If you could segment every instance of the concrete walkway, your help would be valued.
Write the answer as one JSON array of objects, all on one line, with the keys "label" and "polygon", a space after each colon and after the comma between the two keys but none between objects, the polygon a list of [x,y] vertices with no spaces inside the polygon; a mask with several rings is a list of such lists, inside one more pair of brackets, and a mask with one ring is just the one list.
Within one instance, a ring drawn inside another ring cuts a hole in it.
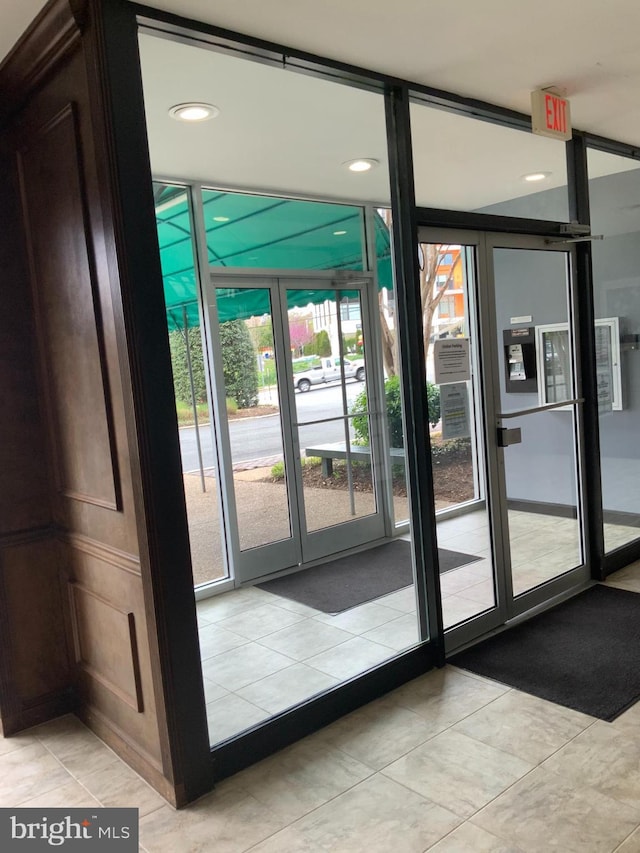
[{"label": "concrete walkway", "polygon": [[[240,541],[243,550],[290,536],[286,490],[283,483],[262,482],[270,476],[270,466],[234,472]],[[195,586],[225,577],[222,535],[215,476],[205,477],[207,490],[203,494],[199,475],[185,474],[184,479]],[[341,523],[352,519],[348,491],[305,487],[305,508],[311,530]],[[373,493],[355,492],[356,517],[368,515],[375,510]],[[395,518],[399,521],[408,518],[408,498],[398,496],[394,501]]]}]

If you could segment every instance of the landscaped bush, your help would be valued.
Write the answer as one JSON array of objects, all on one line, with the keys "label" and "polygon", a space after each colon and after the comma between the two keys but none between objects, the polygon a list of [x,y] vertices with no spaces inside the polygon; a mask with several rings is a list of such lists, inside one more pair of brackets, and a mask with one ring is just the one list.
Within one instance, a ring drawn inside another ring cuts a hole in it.
[{"label": "landscaped bush", "polygon": [[314,333],[312,341],[303,345],[302,350],[302,355],[315,355],[321,357],[326,357],[331,356],[331,344],[327,330],[322,329],[318,332]]},{"label": "landscaped bush", "polygon": [[[402,407],[400,381],[398,376],[394,376],[385,381],[385,394],[390,445],[394,447],[404,447],[402,416]],[[357,412],[365,412],[367,408],[367,392],[365,387],[355,399],[350,413],[357,415],[352,420],[357,443],[363,445],[369,445],[369,437],[368,418],[365,414],[358,416]],[[440,419],[440,394],[438,386],[427,382],[427,399],[430,425],[435,426]]]},{"label": "landscaped bush", "polygon": [[[169,338],[175,395],[176,400],[192,405],[191,389],[186,352],[186,336],[184,330],[174,330],[169,333]],[[206,384],[201,334],[199,326],[189,329],[189,344],[195,394],[197,403],[203,403],[207,401]]]},{"label": "landscaped bush", "polygon": [[220,323],[220,340],[222,355],[223,372],[227,397],[236,401],[238,408],[244,409],[253,407],[258,404],[258,377],[256,355],[250,333],[244,321],[239,319]]},{"label": "landscaped bush", "polygon": [[434,462],[445,461],[450,462],[454,460],[463,461],[471,460],[471,439],[467,437],[465,438],[456,438],[443,441],[441,440],[432,440],[431,445],[431,454]]}]

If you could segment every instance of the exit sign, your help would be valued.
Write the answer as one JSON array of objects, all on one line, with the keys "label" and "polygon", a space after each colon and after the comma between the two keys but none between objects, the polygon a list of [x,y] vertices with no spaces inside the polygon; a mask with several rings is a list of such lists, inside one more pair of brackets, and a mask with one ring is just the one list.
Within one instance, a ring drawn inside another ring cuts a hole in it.
[{"label": "exit sign", "polygon": [[572,133],[570,111],[570,104],[568,100],[548,90],[543,89],[532,92],[531,96],[532,118],[532,133],[564,140],[571,139]]}]

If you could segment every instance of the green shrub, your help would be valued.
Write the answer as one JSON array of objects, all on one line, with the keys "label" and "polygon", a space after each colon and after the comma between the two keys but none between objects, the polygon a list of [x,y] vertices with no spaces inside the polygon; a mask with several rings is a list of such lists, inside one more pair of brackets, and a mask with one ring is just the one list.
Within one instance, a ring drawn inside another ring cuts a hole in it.
[{"label": "green shrub", "polygon": [[433,461],[451,461],[455,460],[462,461],[466,461],[471,459],[471,451],[472,447],[470,437],[458,438],[441,441],[432,441],[431,446],[431,453]]},{"label": "green shrub", "polygon": [[238,319],[221,323],[219,327],[223,369],[226,393],[227,397],[234,399],[240,409],[255,407],[258,403],[258,375],[256,354],[248,327],[243,320]]},{"label": "green shrub", "polygon": [[439,386],[429,382],[427,382],[427,400],[430,426],[434,427],[439,422],[441,413],[440,406],[440,395]]},{"label": "green shrub", "polygon": [[[385,393],[389,439],[392,447],[403,447],[402,403],[400,381],[398,375],[385,380]],[[357,444],[364,445],[369,445],[369,435],[368,418],[365,414],[361,415],[356,414],[367,410],[367,392],[365,387],[355,399],[350,413],[357,415],[352,420]],[[440,419],[440,394],[438,386],[427,382],[427,400],[429,415],[429,423],[434,427]]]},{"label": "green shrub", "polygon": [[271,477],[275,480],[280,480],[284,479],[285,475],[285,467],[283,461],[278,461],[272,466],[271,471]]},{"label": "green shrub", "polygon": [[[271,467],[271,476],[273,480],[283,480],[285,477],[285,467],[283,461],[278,461]],[[322,459],[319,457],[301,457],[300,461],[302,467],[311,466],[320,466]]]},{"label": "green shrub", "polygon": [[[175,397],[177,401],[192,404],[191,395],[191,389],[186,352],[186,339],[184,330],[174,330],[169,333],[169,338]],[[199,326],[189,329],[188,335],[196,402],[203,403],[207,401],[206,383],[201,335]]]},{"label": "green shrub", "polygon": [[325,329],[323,329],[313,335],[313,340],[305,344],[302,348],[302,355],[314,355],[322,357],[327,357],[331,355],[331,345],[328,333]]}]

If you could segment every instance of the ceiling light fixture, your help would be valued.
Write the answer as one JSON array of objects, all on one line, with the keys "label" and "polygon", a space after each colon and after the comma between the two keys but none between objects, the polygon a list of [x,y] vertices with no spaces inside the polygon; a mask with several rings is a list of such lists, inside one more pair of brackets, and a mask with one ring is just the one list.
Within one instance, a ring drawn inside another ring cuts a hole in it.
[{"label": "ceiling light fixture", "polygon": [[553,173],[549,172],[535,172],[523,175],[522,179],[527,182],[538,182],[547,179]]},{"label": "ceiling light fixture", "polygon": [[175,105],[169,109],[169,115],[176,120],[188,122],[200,122],[215,118],[220,114],[219,108],[211,104],[200,102],[187,102]]},{"label": "ceiling light fixture", "polygon": [[369,171],[379,165],[379,161],[377,159],[369,158],[357,158],[359,159],[350,160],[343,163],[343,165],[353,172],[359,173]]},{"label": "ceiling light fixture", "polygon": [[230,221],[230,217],[219,215],[221,216],[215,216],[213,217],[213,221],[217,222],[222,223]]},{"label": "ceiling light fixture", "polygon": [[336,230],[338,231],[334,231],[333,234],[335,236],[339,236],[346,235],[348,231],[344,230]]}]

